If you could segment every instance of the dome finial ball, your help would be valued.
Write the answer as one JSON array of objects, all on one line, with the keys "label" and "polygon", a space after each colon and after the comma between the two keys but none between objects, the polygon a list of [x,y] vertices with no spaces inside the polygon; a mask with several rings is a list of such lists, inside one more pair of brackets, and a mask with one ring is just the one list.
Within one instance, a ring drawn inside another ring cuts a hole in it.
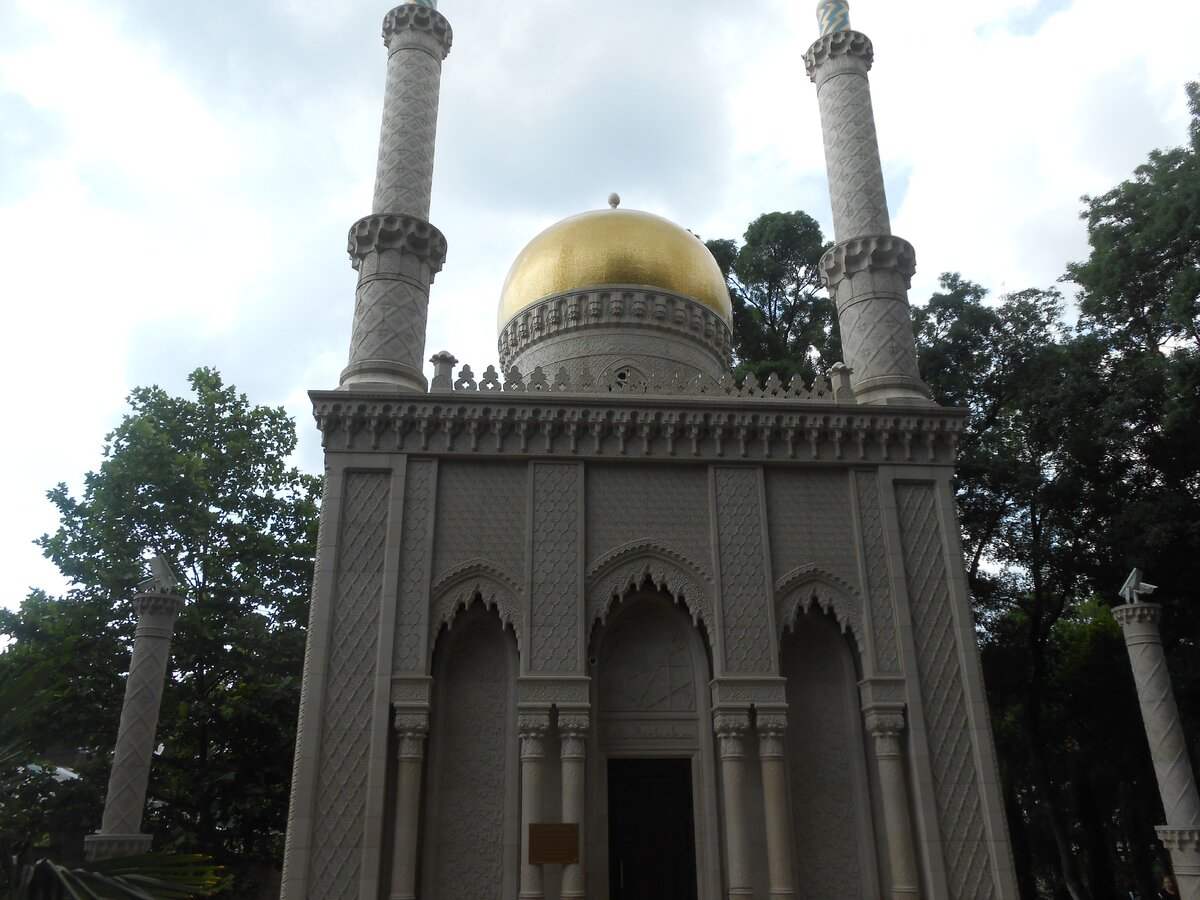
[{"label": "dome finial ball", "polygon": [[608,195],[607,201],[610,207],[611,208],[615,209],[619,206],[621,199],[618,193],[613,192]]}]

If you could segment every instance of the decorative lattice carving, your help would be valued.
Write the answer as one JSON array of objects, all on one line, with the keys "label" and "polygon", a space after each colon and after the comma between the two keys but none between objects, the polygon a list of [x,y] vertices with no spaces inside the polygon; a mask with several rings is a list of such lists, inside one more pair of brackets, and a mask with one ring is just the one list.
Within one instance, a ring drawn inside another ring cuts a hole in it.
[{"label": "decorative lattice carving", "polygon": [[[814,565],[847,583],[857,585],[859,579],[853,544],[848,538],[853,534],[850,510],[850,483],[846,469],[823,470],[782,468],[765,470],[767,503],[773,577],[778,580],[791,571],[805,565]],[[857,456],[857,436],[855,434],[852,453]]]},{"label": "decorative lattice carving", "polygon": [[670,595],[675,601],[687,607],[694,623],[703,623],[711,641],[715,624],[712,600],[712,583],[699,567],[682,555],[651,540],[637,540],[621,546],[606,554],[589,567],[587,579],[587,621],[589,625],[606,619],[613,605],[647,584]]},{"label": "decorative lattice carving", "polygon": [[771,670],[774,644],[769,628],[768,601],[770,586],[765,564],[763,524],[759,498],[758,470],[744,467],[717,467],[715,471],[716,489],[716,506],[725,663],[730,671],[750,672]]},{"label": "decorative lattice carving", "polygon": [[423,378],[420,374],[420,361],[423,357],[428,301],[428,287],[409,280],[382,278],[360,282],[356,291],[356,302],[350,346],[349,364],[342,374],[343,380],[352,375],[368,371],[381,371]]},{"label": "decorative lattice carving", "polygon": [[437,784],[427,795],[425,812],[427,861],[422,897],[495,898],[503,885],[506,783],[513,751],[509,738],[510,718],[516,715],[511,706],[508,638],[491,618],[474,618],[453,635],[443,688],[437,693],[430,758],[437,761]]},{"label": "decorative lattice carving", "polygon": [[532,607],[530,669],[537,671],[561,671],[576,668],[580,663],[578,611],[583,594],[581,575],[582,537],[580,527],[583,468],[576,464],[539,464],[534,465],[533,552],[531,595]]},{"label": "decorative lattice carving", "polygon": [[497,460],[486,461],[449,459],[439,463],[438,502],[433,570],[436,582],[443,582],[449,572],[475,560],[485,560],[503,575],[502,580],[520,587],[524,584],[526,561],[525,537],[527,528],[526,509],[528,502],[528,472],[526,463]]},{"label": "decorative lattice carving", "polygon": [[780,579],[775,587],[777,609],[776,618],[780,633],[793,629],[799,616],[815,607],[833,615],[841,629],[850,633],[860,653],[864,650],[863,636],[862,603],[855,589],[847,582],[811,564],[791,571]]},{"label": "decorative lattice carving", "polygon": [[820,615],[809,614],[782,645],[782,671],[787,680],[787,729],[786,748],[795,839],[797,896],[827,900],[866,896],[858,843],[868,831],[864,827],[854,789],[850,766],[862,767],[861,740],[852,744],[848,736],[857,730],[858,713],[853,696],[853,673],[844,643]]},{"label": "decorative lattice carving", "polygon": [[877,475],[873,472],[857,472],[855,477],[866,573],[868,603],[870,612],[876,670],[882,673],[900,672],[900,662],[894,605],[890,583],[885,542],[884,538]]},{"label": "decorative lattice carving", "polygon": [[378,620],[382,591],[390,476],[382,473],[351,473],[345,476],[341,534],[338,543],[337,577],[329,639],[329,651],[313,837],[309,889],[311,896],[336,896],[360,881],[372,691],[378,641]]},{"label": "decorative lattice carving", "polygon": [[873,297],[862,302],[842,303],[841,294],[854,290],[850,279],[842,282],[838,289],[839,320],[846,356],[854,368],[853,382],[857,391],[866,387],[892,384],[910,387],[923,392],[918,371],[910,308],[904,295]]},{"label": "decorative lattice carving", "polygon": [[924,708],[939,827],[946,860],[947,879],[951,897],[986,899],[995,896],[990,844],[983,817],[982,802],[964,690],[958,636],[956,632],[934,487],[927,484],[898,484],[896,490],[906,581],[912,613],[917,668]]},{"label": "decorative lattice carving", "polygon": [[427,632],[425,615],[428,604],[427,570],[429,563],[430,520],[433,513],[435,485],[435,463],[431,460],[410,459],[407,465],[405,484],[405,500],[402,525],[400,571],[393,662],[393,672],[423,670],[425,654],[424,636]]}]

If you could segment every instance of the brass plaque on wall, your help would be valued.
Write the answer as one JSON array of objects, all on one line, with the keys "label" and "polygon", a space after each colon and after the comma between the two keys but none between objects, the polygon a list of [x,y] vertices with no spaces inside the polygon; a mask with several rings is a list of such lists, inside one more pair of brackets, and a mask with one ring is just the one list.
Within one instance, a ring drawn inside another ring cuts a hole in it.
[{"label": "brass plaque on wall", "polygon": [[579,862],[579,826],[575,823],[529,823],[528,843],[529,864],[570,864]]}]

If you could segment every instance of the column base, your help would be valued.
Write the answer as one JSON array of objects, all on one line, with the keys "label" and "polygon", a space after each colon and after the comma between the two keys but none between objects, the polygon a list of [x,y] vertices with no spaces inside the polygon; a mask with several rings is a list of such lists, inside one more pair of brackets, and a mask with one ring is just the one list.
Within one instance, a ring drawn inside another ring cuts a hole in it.
[{"label": "column base", "polygon": [[94,834],[84,837],[85,858],[91,862],[113,858],[142,855],[150,851],[152,843],[152,836],[144,834]]},{"label": "column base", "polygon": [[422,372],[406,365],[392,361],[368,359],[352,363],[343,370],[340,377],[340,389],[361,390],[394,390],[427,393],[428,383]]}]

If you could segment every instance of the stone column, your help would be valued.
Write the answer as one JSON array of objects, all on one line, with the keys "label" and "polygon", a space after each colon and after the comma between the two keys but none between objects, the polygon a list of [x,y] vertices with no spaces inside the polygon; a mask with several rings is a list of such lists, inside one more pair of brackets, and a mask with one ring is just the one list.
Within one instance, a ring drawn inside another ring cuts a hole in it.
[{"label": "stone column", "polygon": [[745,744],[749,728],[749,713],[732,713],[722,712],[714,716],[715,729],[718,739],[723,791],[728,893],[729,898],[753,896],[746,829],[746,749]]},{"label": "stone column", "polygon": [[529,863],[529,838],[530,824],[541,821],[544,789],[543,780],[543,771],[545,756],[545,738],[549,723],[547,714],[522,714],[519,718],[519,729],[521,765],[521,870],[519,899],[524,900],[544,900],[542,866]]},{"label": "stone column", "polygon": [[417,851],[422,770],[425,742],[428,731],[428,715],[424,713],[396,712],[393,724],[398,736],[397,749],[396,805],[390,900],[416,900]]},{"label": "stone column", "polygon": [[1170,852],[1175,876],[1183,900],[1200,900],[1200,803],[1165,659],[1158,625],[1162,610],[1161,605],[1147,602],[1136,602],[1112,608],[1113,616],[1123,629],[1145,728],[1167,823],[1156,829],[1163,844]]},{"label": "stone column", "polygon": [[757,721],[766,828],[770,897],[795,897],[795,883],[793,867],[793,852],[794,838],[791,826],[785,750],[786,717],[782,715],[759,715]]},{"label": "stone column", "polygon": [[873,736],[874,752],[880,782],[881,796],[889,853],[893,900],[919,900],[919,891],[904,766],[900,739],[904,728],[904,716],[901,710],[867,710],[865,720],[867,731]]},{"label": "stone column", "polygon": [[100,832],[85,838],[86,856],[90,861],[149,852],[152,837],[140,833],[163,688],[175,622],[184,606],[183,598],[170,593],[141,593],[134,598],[137,626],[117,739]]},{"label": "stone column", "polygon": [[386,14],[382,33],[389,53],[383,116],[372,214],[358,221],[349,232],[348,250],[354,267],[359,273],[349,361],[341,376],[341,387],[381,387],[424,392],[427,386],[422,371],[429,288],[444,261],[447,247],[444,236],[428,222],[442,61],[453,43],[450,25],[429,0],[410,0]]},{"label": "stone column", "polygon": [[558,722],[560,741],[562,808],[562,822],[579,824],[579,862],[563,866],[561,896],[562,900],[586,897],[586,871],[584,861],[584,850],[586,741],[589,724],[589,716],[580,714],[560,714]]},{"label": "stone column", "polygon": [[867,74],[874,58],[870,39],[849,29],[848,6],[843,0],[829,0],[817,7],[821,36],[805,54],[806,71],[817,89],[833,215],[836,243],[820,261],[822,279],[836,301],[846,363],[851,368],[851,382],[859,403],[928,403],[928,394],[918,372],[907,293],[916,264],[912,245],[891,233]]}]

